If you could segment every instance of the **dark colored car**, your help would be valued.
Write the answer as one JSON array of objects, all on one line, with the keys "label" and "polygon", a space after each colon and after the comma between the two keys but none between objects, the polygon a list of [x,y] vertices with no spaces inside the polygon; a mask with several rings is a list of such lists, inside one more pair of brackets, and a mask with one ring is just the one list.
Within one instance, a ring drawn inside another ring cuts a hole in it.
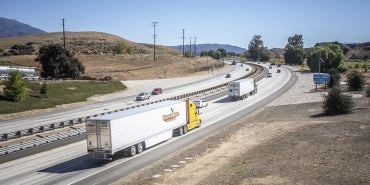
[{"label": "dark colored car", "polygon": [[161,88],[157,88],[153,89],[153,90],[151,94],[154,95],[158,95],[163,93],[161,92],[163,92]]},{"label": "dark colored car", "polygon": [[226,78],[230,78],[231,76],[231,74],[228,74],[227,73]]}]

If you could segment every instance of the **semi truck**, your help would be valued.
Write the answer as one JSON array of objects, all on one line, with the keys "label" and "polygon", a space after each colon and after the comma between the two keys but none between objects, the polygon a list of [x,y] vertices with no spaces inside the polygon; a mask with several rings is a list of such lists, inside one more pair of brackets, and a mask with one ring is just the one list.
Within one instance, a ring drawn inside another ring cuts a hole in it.
[{"label": "semi truck", "polygon": [[234,81],[228,83],[228,96],[234,100],[237,100],[246,98],[250,95],[257,93],[257,83],[256,85],[255,79],[251,78],[244,78],[246,79],[242,79]]},{"label": "semi truck", "polygon": [[175,136],[181,135],[193,129],[201,126],[201,118],[198,110],[194,102],[190,100],[176,100],[172,101],[165,101],[121,111],[89,118],[86,121],[87,152],[95,159],[111,160],[117,152],[126,152],[130,157],[140,153],[148,148],[170,139]]}]

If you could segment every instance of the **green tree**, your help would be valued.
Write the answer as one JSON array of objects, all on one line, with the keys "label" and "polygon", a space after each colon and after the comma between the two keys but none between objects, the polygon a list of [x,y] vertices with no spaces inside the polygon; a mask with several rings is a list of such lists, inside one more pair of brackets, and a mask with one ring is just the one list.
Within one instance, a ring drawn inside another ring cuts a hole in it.
[{"label": "green tree", "polygon": [[43,97],[47,97],[47,84],[44,82],[43,82],[40,89],[40,93]]},{"label": "green tree", "polygon": [[285,63],[287,64],[302,65],[304,60],[304,51],[303,40],[302,35],[299,35],[295,34],[295,35],[288,38],[288,43],[285,48],[286,52],[284,54]]},{"label": "green tree", "polygon": [[75,79],[81,76],[81,72],[83,75],[85,68],[81,62],[71,54],[68,50],[64,49],[61,45],[57,44],[49,44],[51,45],[44,46],[40,48],[38,56],[36,60],[40,62],[42,66],[41,76],[44,77],[54,76],[55,77],[69,77]]},{"label": "green tree", "polygon": [[364,77],[361,72],[355,71],[353,71],[347,74],[347,76],[348,86],[349,90],[357,91],[362,89],[365,83]]},{"label": "green tree", "polygon": [[221,48],[217,49],[217,52],[218,50],[221,54],[221,58],[222,58],[226,57],[227,53],[227,51],[225,49]]},{"label": "green tree", "polygon": [[338,86],[336,86],[330,91],[329,92],[327,96],[324,96],[323,108],[325,113],[329,115],[340,114],[344,114],[351,113],[354,105],[352,98],[350,95],[347,95],[343,94]]},{"label": "green tree", "polygon": [[215,51],[212,57],[215,59],[221,59],[222,54],[221,53],[220,51]]},{"label": "green tree", "polygon": [[18,71],[11,71],[9,74],[9,78],[6,82],[5,80],[4,94],[5,98],[11,101],[13,101],[17,102],[23,100],[27,95],[27,91],[25,82],[20,78],[22,78],[22,74]]},{"label": "green tree", "polygon": [[261,50],[260,59],[262,62],[269,61],[270,59],[270,53],[267,48],[265,48]]},{"label": "green tree", "polygon": [[206,51],[201,51],[200,56],[208,56],[208,52]]},{"label": "green tree", "polygon": [[332,68],[327,71],[330,76],[330,82],[329,80],[328,87],[330,88],[335,86],[340,84],[339,83],[341,78],[340,73],[337,69],[333,68]]},{"label": "green tree", "polygon": [[[311,71],[315,72],[319,72],[319,61],[321,61],[320,64],[320,72],[327,72],[328,69],[333,68],[338,68],[338,67],[344,60],[344,56],[342,48],[339,45],[331,43],[330,44],[319,46],[317,45],[313,48],[311,48],[307,56],[307,63]],[[321,58],[322,60],[319,59]]]},{"label": "green tree", "polygon": [[252,59],[254,61],[258,61],[260,59],[261,53],[264,47],[263,42],[260,35],[255,35],[250,42],[248,48],[247,54],[248,58]]}]

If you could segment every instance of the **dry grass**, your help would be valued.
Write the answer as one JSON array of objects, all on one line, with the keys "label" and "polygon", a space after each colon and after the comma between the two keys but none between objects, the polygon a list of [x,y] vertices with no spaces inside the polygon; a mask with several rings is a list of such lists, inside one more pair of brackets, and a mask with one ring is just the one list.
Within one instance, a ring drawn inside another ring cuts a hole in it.
[{"label": "dry grass", "polygon": [[[220,62],[210,59],[197,57],[193,58],[182,58],[182,52],[177,50],[163,46],[156,46],[156,61],[153,60],[154,52],[152,44],[141,44],[132,42],[114,35],[97,32],[66,32],[66,48],[72,52],[83,64],[86,68],[84,76],[87,76],[98,79],[108,76],[118,80],[131,80],[146,79],[167,78],[193,75],[206,72],[210,69],[206,66],[220,67]],[[25,45],[31,43],[36,52],[34,55],[11,56],[0,57],[0,61],[4,61],[13,65],[36,67],[39,74],[41,70],[41,65],[35,61],[36,55],[39,48],[44,45],[54,43],[63,44],[62,33],[58,33],[51,33],[38,35],[18,37],[0,39],[0,48],[7,49],[16,44],[20,44]],[[113,50],[118,44],[126,48],[122,54],[114,54]]]}]

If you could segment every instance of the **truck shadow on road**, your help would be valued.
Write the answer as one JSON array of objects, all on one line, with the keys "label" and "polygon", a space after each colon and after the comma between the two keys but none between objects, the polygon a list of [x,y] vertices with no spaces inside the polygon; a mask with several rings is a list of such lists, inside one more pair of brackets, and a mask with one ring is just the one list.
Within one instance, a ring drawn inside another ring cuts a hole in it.
[{"label": "truck shadow on road", "polygon": [[91,159],[89,155],[86,155],[66,161],[62,163],[57,164],[48,168],[39,171],[37,172],[52,173],[63,173],[74,172],[89,169],[101,167],[111,162],[112,161],[99,160],[95,160]]}]

